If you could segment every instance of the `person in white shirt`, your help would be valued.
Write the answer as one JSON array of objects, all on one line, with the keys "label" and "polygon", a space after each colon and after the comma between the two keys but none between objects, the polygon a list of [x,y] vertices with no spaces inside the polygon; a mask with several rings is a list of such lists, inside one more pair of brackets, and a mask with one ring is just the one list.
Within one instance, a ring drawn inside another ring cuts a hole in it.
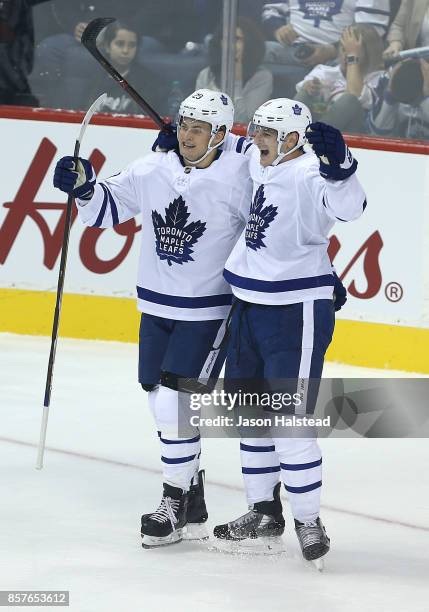
[{"label": "person in white shirt", "polygon": [[230,286],[222,275],[225,262],[245,224],[251,199],[251,183],[246,156],[222,150],[221,146],[233,124],[234,107],[227,94],[202,89],[195,92],[183,101],[179,109],[178,148],[167,152],[155,152],[135,161],[122,172],[98,182],[90,162],[80,157],[76,168],[72,157],[64,157],[56,164],[54,186],[75,196],[80,219],[85,225],[104,228],[115,226],[138,215],[142,217],[141,246],[137,284],[138,307],[141,312],[139,355],[139,380],[148,397],[160,440],[163,475],[163,495],[158,511],[142,516],[141,531],[144,547],[161,546],[206,534],[204,523],[207,519],[202,477],[199,472],[200,436],[197,428],[187,437],[181,437],[178,422],[178,395],[183,379],[217,379],[225,357],[225,325],[232,299]]},{"label": "person in white shirt", "polygon": [[383,44],[382,40],[373,26],[362,24],[356,24],[346,28],[343,32],[339,46],[339,64],[335,66],[325,65],[317,65],[296,87],[297,92],[296,99],[307,105],[312,112],[313,120],[318,120],[333,125],[339,129],[349,132],[362,132],[366,130],[366,115],[371,108],[375,97],[375,91],[383,72],[383,63],[382,58]]},{"label": "person in white shirt", "polygon": [[[232,316],[225,374],[230,390],[250,380],[250,388],[286,392],[297,401],[285,408],[285,414],[308,415],[314,411],[325,354],[334,331],[333,274],[328,252],[328,234],[336,221],[345,222],[359,218],[366,206],[365,194],[356,176],[357,164],[338,130],[323,123],[311,123],[311,113],[305,105],[295,100],[275,99],[264,103],[255,113],[250,131],[256,146],[249,150],[251,175],[253,182],[253,199],[246,227],[225,264],[224,278],[231,284],[235,299]],[[235,520],[215,527],[214,534],[220,547],[231,542],[245,545],[261,538],[272,552],[277,537],[283,533],[284,523],[280,498],[280,476],[288,495],[298,537],[305,560],[318,560],[329,551],[329,540],[319,517],[321,483],[321,453],[314,435],[288,438],[286,429],[273,428],[268,438],[265,429],[241,439],[241,462],[250,512]],[[302,148],[308,139],[315,152],[307,152]]]},{"label": "person in white shirt", "polygon": [[[381,37],[386,35],[390,14],[390,0],[319,0],[315,2],[310,2],[299,0],[290,0],[286,2],[267,2],[264,7],[262,18],[265,29],[274,42],[269,42],[267,48],[267,61],[310,68],[319,64],[325,64],[336,59],[338,42],[344,29],[354,23],[373,25]],[[305,54],[298,51],[299,45],[307,45]]]}]

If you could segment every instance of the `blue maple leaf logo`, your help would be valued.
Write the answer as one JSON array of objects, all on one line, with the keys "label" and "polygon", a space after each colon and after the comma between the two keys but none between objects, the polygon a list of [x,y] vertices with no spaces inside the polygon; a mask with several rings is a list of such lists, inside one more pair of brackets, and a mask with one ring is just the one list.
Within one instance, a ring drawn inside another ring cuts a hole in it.
[{"label": "blue maple leaf logo", "polygon": [[301,115],[302,111],[302,107],[301,107],[297,104],[293,106],[292,109],[295,115]]},{"label": "blue maple leaf logo", "polygon": [[261,185],[257,190],[251,205],[248,221],[246,227],[245,237],[247,247],[256,250],[263,247],[266,248],[266,244],[262,240],[266,238],[265,233],[271,223],[277,215],[277,207],[271,205],[264,207],[263,205],[266,199],[264,195],[264,185]]},{"label": "blue maple leaf logo", "polygon": [[220,98],[222,102],[224,105],[228,105],[228,99],[225,95],[221,95]]},{"label": "blue maple leaf logo", "polygon": [[332,21],[333,16],[340,13],[345,0],[299,0],[299,6],[300,10],[304,15],[304,19],[312,20],[315,27],[320,27],[321,20]]},{"label": "blue maple leaf logo", "polygon": [[186,262],[194,261],[192,256],[193,248],[198,240],[203,234],[206,228],[206,222],[197,221],[186,224],[190,214],[182,197],[178,197],[171,202],[165,210],[165,219],[156,211],[152,211],[152,219],[156,241],[156,251],[161,261],[165,259],[170,267],[174,262],[181,265]]}]

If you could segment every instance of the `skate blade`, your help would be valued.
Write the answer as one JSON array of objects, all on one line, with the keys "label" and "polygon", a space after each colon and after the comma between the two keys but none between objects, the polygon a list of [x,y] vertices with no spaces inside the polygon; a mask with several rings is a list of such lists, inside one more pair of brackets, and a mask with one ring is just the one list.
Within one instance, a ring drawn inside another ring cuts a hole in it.
[{"label": "skate blade", "polygon": [[208,540],[209,538],[209,533],[205,523],[188,523],[183,529],[183,541]]},{"label": "skate blade", "polygon": [[316,559],[309,562],[311,564],[320,572],[323,572],[325,568],[325,564],[324,559],[323,557]]},{"label": "skate blade", "polygon": [[172,544],[179,543],[183,538],[182,533],[182,529],[177,529],[167,536],[163,537],[157,537],[144,534],[142,536],[142,547],[146,549],[158,547],[167,546]]},{"label": "skate blade", "polygon": [[301,562],[303,562],[307,567],[311,569],[311,571],[314,571],[314,569],[321,573],[325,570],[325,555],[321,557],[316,559],[311,560],[307,560],[301,556]]},{"label": "skate blade", "polygon": [[249,538],[241,541],[227,540],[216,538],[212,540],[208,550],[211,550],[236,555],[277,555],[286,553],[285,541],[280,537],[260,537],[262,538],[251,539]]}]

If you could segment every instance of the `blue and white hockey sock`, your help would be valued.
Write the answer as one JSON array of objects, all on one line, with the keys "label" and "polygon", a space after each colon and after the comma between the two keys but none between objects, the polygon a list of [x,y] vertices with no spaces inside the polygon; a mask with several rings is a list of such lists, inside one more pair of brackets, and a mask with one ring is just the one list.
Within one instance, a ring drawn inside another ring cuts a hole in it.
[{"label": "blue and white hockey sock", "polygon": [[306,438],[275,438],[274,442],[277,453],[280,459],[281,477],[288,495],[293,517],[301,522],[312,522],[319,516],[322,479],[322,461],[321,452],[316,439]]},{"label": "blue and white hockey sock", "polygon": [[163,478],[164,482],[187,491],[195,474],[198,469],[201,447],[199,430],[195,427],[190,436],[183,438],[178,435],[178,392],[160,385],[156,399],[155,408],[155,417],[161,449],[161,459],[163,467]]},{"label": "blue and white hockey sock", "polygon": [[152,391],[148,392],[148,402],[149,408],[153,417],[156,423],[156,403],[158,395],[159,389],[159,385],[157,385]]},{"label": "blue and white hockey sock", "polygon": [[262,501],[269,501],[273,500],[273,489],[278,482],[280,469],[279,462],[272,439],[268,438],[243,438],[240,443],[240,448],[242,471],[248,503],[250,505]]}]

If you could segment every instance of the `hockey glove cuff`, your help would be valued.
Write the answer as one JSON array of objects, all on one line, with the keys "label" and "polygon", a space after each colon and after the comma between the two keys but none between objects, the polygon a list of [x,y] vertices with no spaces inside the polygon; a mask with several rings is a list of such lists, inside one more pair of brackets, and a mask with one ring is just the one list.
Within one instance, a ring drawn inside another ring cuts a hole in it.
[{"label": "hockey glove cuff", "polygon": [[152,151],[157,152],[167,152],[171,150],[177,150],[178,152],[179,146],[177,135],[177,126],[171,126],[171,131],[165,130],[161,130],[152,146]]},{"label": "hockey glove cuff", "polygon": [[76,170],[75,165],[74,158],[70,156],[62,157],[58,162],[55,169],[53,182],[55,187],[77,198],[89,200],[93,196],[96,177],[94,170],[91,164],[88,160],[79,157]]}]

